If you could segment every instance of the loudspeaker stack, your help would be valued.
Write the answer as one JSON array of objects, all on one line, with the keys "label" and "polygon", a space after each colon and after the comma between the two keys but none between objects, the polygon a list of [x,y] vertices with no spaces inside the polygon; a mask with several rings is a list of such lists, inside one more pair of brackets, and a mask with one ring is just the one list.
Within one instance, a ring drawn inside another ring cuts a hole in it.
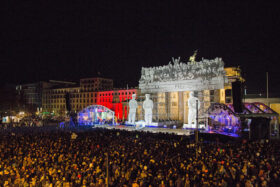
[{"label": "loudspeaker stack", "polygon": [[243,105],[242,100],[243,96],[242,87],[242,83],[240,81],[236,81],[232,83],[232,89],[233,103],[234,111],[237,113],[242,113],[243,109]]}]

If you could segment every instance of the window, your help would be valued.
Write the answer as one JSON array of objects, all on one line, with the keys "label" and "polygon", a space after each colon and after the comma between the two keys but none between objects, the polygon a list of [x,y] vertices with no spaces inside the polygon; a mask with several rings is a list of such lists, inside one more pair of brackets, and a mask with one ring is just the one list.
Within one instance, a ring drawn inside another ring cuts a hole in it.
[{"label": "window", "polygon": [[231,89],[227,89],[226,91],[225,89],[225,93],[226,97],[229,96],[233,95],[232,94]]}]

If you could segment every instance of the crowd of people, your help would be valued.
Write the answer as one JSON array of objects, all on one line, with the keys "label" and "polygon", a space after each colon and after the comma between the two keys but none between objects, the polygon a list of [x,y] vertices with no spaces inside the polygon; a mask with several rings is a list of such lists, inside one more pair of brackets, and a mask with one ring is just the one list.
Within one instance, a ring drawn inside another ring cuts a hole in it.
[{"label": "crowd of people", "polygon": [[255,142],[243,141],[228,142],[222,141],[202,141],[197,147],[190,137],[170,134],[141,132],[137,131],[131,132],[120,130],[108,130],[99,128],[87,130],[77,130],[73,131],[43,127],[34,129],[27,128],[6,132],[1,132],[0,137],[0,183],[4,186],[99,186],[105,186],[108,178],[109,186],[195,186],[270,186],[280,186],[280,143],[267,140]]},{"label": "crowd of people", "polygon": [[44,117],[41,116],[33,115],[31,116],[27,116],[22,118],[18,121],[11,121],[8,123],[4,123],[0,122],[0,129],[6,129],[22,127],[34,127],[51,126],[57,126],[60,122],[65,121],[65,118],[63,117],[59,117],[53,116],[55,117],[50,116],[42,118]]},{"label": "crowd of people", "polygon": [[28,117],[24,117],[17,121],[12,121],[12,120],[8,123],[0,123],[0,128],[3,129],[11,128],[22,127],[39,127],[43,125],[43,119],[38,116],[26,116]]}]

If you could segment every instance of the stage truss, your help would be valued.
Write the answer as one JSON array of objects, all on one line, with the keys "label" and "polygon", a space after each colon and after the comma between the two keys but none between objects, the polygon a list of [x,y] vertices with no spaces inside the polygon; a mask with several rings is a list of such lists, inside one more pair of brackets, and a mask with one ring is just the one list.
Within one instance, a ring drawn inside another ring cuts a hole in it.
[{"label": "stage truss", "polygon": [[111,124],[115,124],[115,116],[114,118],[115,112],[104,106],[100,105],[91,105],[81,110],[78,114],[78,121],[79,125],[87,125],[102,124],[106,124],[104,123]]}]

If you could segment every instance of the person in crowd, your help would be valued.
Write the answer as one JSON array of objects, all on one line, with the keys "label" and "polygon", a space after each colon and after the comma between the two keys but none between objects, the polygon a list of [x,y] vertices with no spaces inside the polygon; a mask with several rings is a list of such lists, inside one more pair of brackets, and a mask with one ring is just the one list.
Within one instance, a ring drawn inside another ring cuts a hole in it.
[{"label": "person in crowd", "polygon": [[[0,184],[6,186],[105,186],[108,182],[109,186],[205,186],[279,186],[280,182],[280,143],[271,141],[255,142],[246,141],[240,142],[227,142],[221,139],[219,144],[215,141],[200,142],[198,154],[196,157],[196,146],[188,136],[180,136],[172,134],[140,132],[138,131],[132,132],[121,130],[111,130],[99,129],[70,131],[61,129],[45,127],[43,128],[23,128],[7,132],[0,131]],[[78,136],[74,139],[70,137],[74,133]]]}]

